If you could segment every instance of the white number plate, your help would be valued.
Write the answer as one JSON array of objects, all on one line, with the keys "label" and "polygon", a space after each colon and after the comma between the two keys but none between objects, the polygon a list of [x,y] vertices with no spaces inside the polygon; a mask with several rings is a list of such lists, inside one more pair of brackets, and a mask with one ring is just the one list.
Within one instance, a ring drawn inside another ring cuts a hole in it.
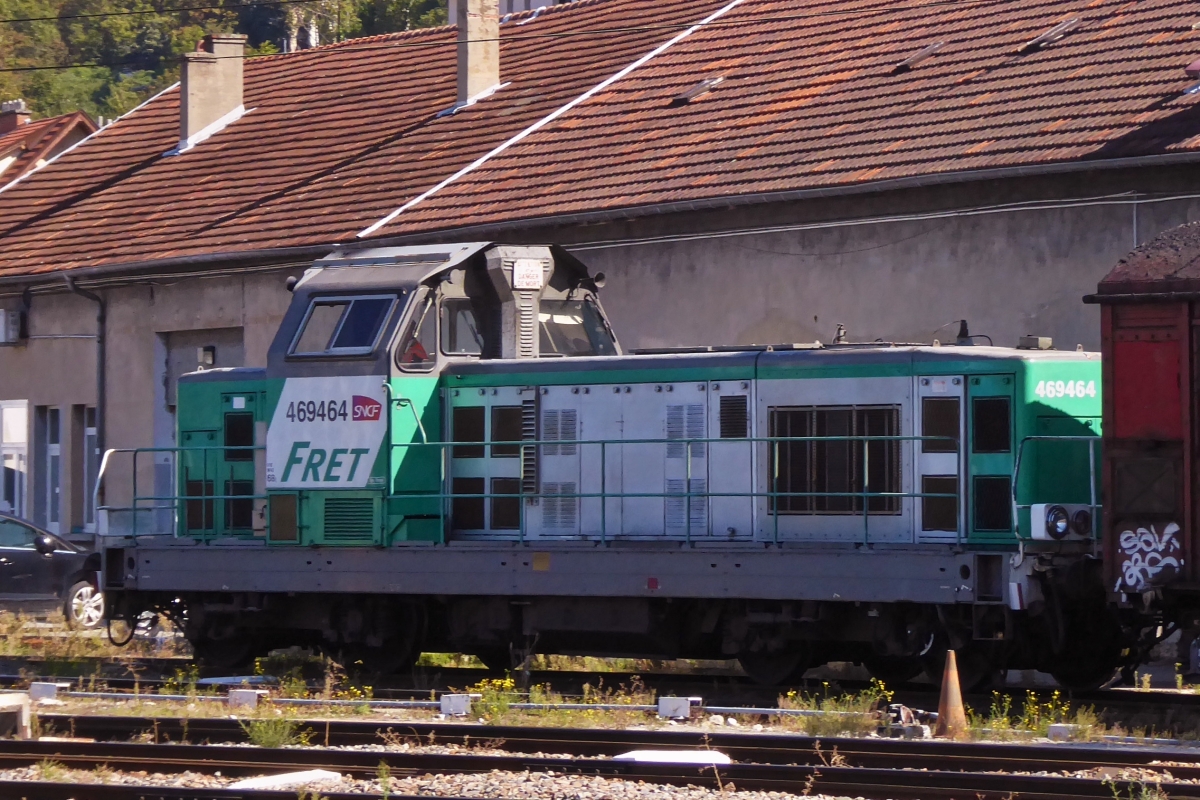
[{"label": "white number plate", "polygon": [[1039,397],[1046,398],[1069,397],[1096,397],[1097,393],[1095,381],[1088,381],[1078,380],[1074,381],[1052,380],[1039,381],[1035,388],[1034,393]]}]

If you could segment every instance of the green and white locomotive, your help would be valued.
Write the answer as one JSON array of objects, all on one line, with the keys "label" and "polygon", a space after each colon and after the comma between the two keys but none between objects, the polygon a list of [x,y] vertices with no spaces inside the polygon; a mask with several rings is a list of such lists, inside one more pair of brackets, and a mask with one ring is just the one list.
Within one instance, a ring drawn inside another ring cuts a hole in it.
[{"label": "green and white locomotive", "polygon": [[[316,263],[298,282],[264,368],[212,369],[185,375],[178,384],[177,492],[108,504],[104,582],[115,618],[152,610],[177,616],[202,659],[228,665],[275,646],[310,645],[342,652],[381,669],[400,669],[424,649],[470,652],[497,666],[534,652],[738,659],[755,678],[780,683],[828,660],[856,660],[884,679],[911,678],[955,647],[970,682],[982,682],[1003,668],[1042,668],[1071,686],[1092,685],[1112,673],[1128,643],[1106,605],[1096,561],[1099,354],[986,346],[844,342],[623,352],[597,298],[604,280],[558,247],[468,243],[337,253]],[[149,453],[115,450],[105,458],[112,485],[118,462]]]}]

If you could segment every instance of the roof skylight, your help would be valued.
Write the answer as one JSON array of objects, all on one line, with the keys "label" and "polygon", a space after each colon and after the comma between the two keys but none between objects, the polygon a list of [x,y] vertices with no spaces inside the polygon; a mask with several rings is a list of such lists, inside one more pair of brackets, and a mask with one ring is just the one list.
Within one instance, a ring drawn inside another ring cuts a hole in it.
[{"label": "roof skylight", "polygon": [[945,42],[936,42],[923,48],[907,58],[893,66],[891,73],[896,74],[908,71],[920,63],[930,58],[943,48]]},{"label": "roof skylight", "polygon": [[1058,41],[1080,24],[1082,20],[1078,17],[1074,17],[1058,24],[1042,34],[1022,45],[1016,52],[1022,54],[1027,53]]},{"label": "roof skylight", "polygon": [[725,80],[724,76],[715,76],[703,80],[673,98],[670,105],[680,105],[685,104],[709,92],[714,88]]}]

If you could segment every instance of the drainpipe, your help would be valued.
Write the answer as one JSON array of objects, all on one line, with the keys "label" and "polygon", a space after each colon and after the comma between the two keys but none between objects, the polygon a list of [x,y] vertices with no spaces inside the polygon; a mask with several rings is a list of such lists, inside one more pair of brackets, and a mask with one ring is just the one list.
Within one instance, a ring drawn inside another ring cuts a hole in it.
[{"label": "drainpipe", "polygon": [[92,292],[77,287],[72,276],[66,275],[65,281],[69,291],[97,304],[97,332],[96,336],[97,346],[96,389],[96,427],[97,449],[102,456],[105,451],[106,415],[106,342],[105,338],[106,318],[106,303],[104,299]]}]

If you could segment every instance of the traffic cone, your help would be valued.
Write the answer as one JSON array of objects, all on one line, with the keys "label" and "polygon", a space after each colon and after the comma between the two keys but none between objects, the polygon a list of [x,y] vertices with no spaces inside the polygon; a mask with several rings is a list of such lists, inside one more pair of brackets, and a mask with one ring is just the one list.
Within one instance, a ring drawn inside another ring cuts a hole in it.
[{"label": "traffic cone", "polygon": [[938,719],[934,733],[935,737],[942,737],[956,739],[964,737],[968,729],[958,673],[955,650],[948,650],[947,652],[938,710]]}]

